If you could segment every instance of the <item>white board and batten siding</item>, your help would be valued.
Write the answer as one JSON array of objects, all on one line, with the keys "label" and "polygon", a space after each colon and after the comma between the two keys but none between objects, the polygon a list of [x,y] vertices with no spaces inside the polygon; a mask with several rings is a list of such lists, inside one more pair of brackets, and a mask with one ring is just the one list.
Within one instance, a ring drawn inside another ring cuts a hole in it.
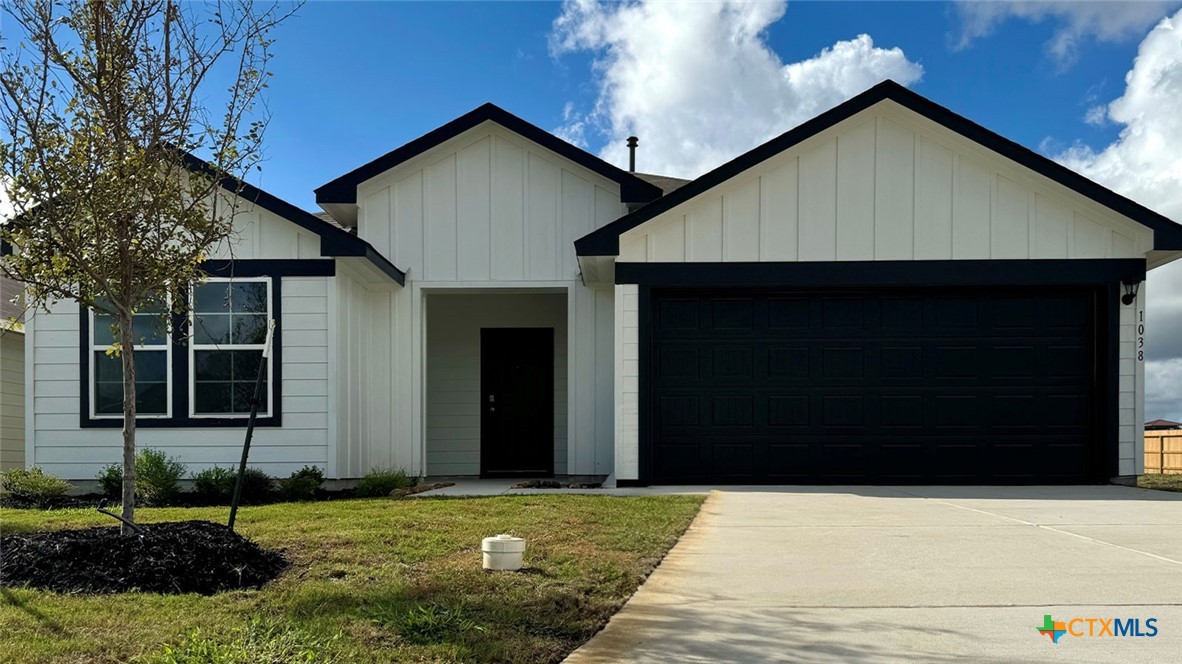
[{"label": "white board and batten siding", "polygon": [[[251,465],[281,478],[308,463],[327,468],[336,441],[330,422],[335,416],[330,412],[328,338],[331,277],[282,277],[281,293],[282,367],[282,427],[257,427],[251,448]],[[121,461],[121,431],[117,428],[80,428],[80,381],[79,350],[79,307],[71,302],[57,302],[46,312],[34,313],[27,325],[26,367],[27,371],[26,417],[30,422],[26,464],[42,466],[46,471],[69,479],[92,480],[103,466]],[[278,259],[319,258],[319,237],[263,210],[245,209],[236,221],[236,240],[231,248],[221,247],[214,257],[242,259],[273,258]],[[137,447],[159,449],[184,461],[191,473],[213,465],[230,466],[239,461],[246,423],[241,427],[178,428],[138,428]],[[187,376],[174,376],[174,389]],[[183,347],[173,347],[173,352],[187,352]]]},{"label": "white board and batten siding", "polygon": [[[1152,231],[965,138],[886,101],[803,142],[621,235],[619,262],[745,262],[1144,258],[1152,246]],[[1136,306],[1121,307],[1119,426],[1120,474],[1140,473],[1144,400],[1144,369],[1136,351],[1138,317],[1144,312],[1144,286]],[[617,286],[617,351],[625,354],[617,360],[617,453],[635,454],[635,393],[628,390],[639,373],[628,352],[636,344],[635,306],[627,286]]]},{"label": "white board and batten siding", "polygon": [[[583,287],[572,242],[628,212],[620,201],[618,184],[488,121],[358,186],[358,234],[408,274],[406,287],[391,293],[393,313],[387,351],[395,370],[386,408],[391,413],[392,463],[415,473],[472,474],[480,470],[472,463],[472,415],[457,412],[457,405],[440,403],[439,376],[431,374],[444,359],[424,362],[437,325],[451,325],[446,316],[433,318],[431,300],[452,290],[472,297],[487,289],[491,297],[515,291],[563,293],[563,328],[575,331],[565,337],[562,407],[556,406],[556,473],[607,474],[612,470],[613,290]],[[370,453],[381,455],[387,442],[373,438],[353,452],[341,450],[341,476],[373,464]],[[466,352],[448,371],[479,377],[478,356]],[[340,315],[342,340],[354,336],[350,317]],[[509,317],[496,324],[514,325]]]},{"label": "white board and batten siding", "polygon": [[619,185],[488,121],[358,186],[358,234],[416,280],[427,282],[526,282],[577,281],[578,270],[573,241],[628,212],[619,199]]}]

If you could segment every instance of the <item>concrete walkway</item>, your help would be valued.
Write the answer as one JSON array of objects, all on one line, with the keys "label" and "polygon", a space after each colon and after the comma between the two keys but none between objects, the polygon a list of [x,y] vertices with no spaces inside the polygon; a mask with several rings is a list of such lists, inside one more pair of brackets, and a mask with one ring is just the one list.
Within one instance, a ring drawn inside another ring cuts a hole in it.
[{"label": "concrete walkway", "polygon": [[[644,585],[600,633],[567,659],[572,664],[619,662],[1036,662],[1182,662],[1182,495],[1115,486],[1088,487],[960,487],[739,489],[713,492],[690,529]],[[1061,621],[1073,618],[1157,618],[1156,637],[1062,637],[1057,645],[1037,631],[1046,613]]]},{"label": "concrete walkway", "polygon": [[599,488],[573,489],[564,488],[554,489],[524,489],[514,488],[523,479],[491,479],[463,477],[456,478],[444,477],[428,477],[423,483],[449,482],[453,485],[413,495],[412,497],[481,497],[503,495],[550,495],[583,494],[622,496],[637,496],[671,494],[704,494],[710,491],[709,487],[689,486],[631,487],[619,488],[614,486]]}]

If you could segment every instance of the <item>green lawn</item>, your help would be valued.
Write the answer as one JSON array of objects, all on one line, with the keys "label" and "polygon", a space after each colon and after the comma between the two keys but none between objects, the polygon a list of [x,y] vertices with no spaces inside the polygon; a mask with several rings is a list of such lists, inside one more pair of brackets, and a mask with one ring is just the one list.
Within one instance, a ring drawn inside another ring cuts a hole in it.
[{"label": "green lawn", "polygon": [[1136,486],[1143,488],[1159,490],[1182,492],[1182,474],[1144,474],[1137,477],[1137,482]]},{"label": "green lawn", "polygon": [[[626,498],[589,495],[547,495],[463,499],[355,500],[246,507],[239,512],[238,531],[264,546],[285,550],[294,564],[281,578],[258,591],[240,591],[213,596],[169,596],[135,593],[101,596],[74,596],[0,587],[0,661],[10,664],[25,662],[304,662],[482,661],[487,662],[556,662],[595,633],[639,585],[686,528],[701,504],[702,497],[672,496]],[[18,532],[111,524],[113,520],[90,511],[74,510],[47,512],[0,509],[0,532]],[[486,573],[480,568],[480,538],[504,531],[527,538],[526,570],[519,573]],[[142,522],[199,519],[225,522],[225,508],[161,508],[136,510]]]}]

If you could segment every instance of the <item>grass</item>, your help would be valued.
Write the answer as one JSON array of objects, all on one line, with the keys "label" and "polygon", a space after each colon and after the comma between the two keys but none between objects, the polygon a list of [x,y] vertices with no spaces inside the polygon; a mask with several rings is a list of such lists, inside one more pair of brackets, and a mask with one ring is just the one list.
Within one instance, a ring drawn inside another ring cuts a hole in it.
[{"label": "grass", "polygon": [[[689,524],[703,499],[689,496],[619,497],[587,495],[558,495],[461,499],[353,500],[244,507],[238,515],[238,531],[266,547],[284,549],[294,564],[281,578],[260,590],[231,592],[211,597],[133,593],[103,596],[63,595],[21,588],[0,588],[0,661],[10,664],[26,662],[460,662],[556,662],[593,635],[634,591]],[[112,520],[90,510],[34,511],[0,509],[0,532],[8,533],[113,524]],[[526,569],[519,573],[486,573],[480,568],[480,538],[506,532],[527,538]],[[136,513],[142,522],[199,519],[225,522],[225,508],[144,508]]]},{"label": "grass", "polygon": [[1144,474],[1137,477],[1137,481],[1136,486],[1148,489],[1182,492],[1182,474]]}]

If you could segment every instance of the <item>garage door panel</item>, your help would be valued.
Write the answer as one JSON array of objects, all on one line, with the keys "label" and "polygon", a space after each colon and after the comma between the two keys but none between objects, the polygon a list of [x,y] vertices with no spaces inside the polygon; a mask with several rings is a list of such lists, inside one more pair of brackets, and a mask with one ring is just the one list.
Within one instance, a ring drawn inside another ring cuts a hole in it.
[{"label": "garage door panel", "polygon": [[1084,291],[1047,298],[1025,293],[955,295],[888,292],[852,294],[744,292],[742,297],[705,294],[668,296],[655,291],[652,337],[652,475],[658,481],[830,482],[977,482],[1088,481],[1093,480],[1095,350],[1092,294]]}]

